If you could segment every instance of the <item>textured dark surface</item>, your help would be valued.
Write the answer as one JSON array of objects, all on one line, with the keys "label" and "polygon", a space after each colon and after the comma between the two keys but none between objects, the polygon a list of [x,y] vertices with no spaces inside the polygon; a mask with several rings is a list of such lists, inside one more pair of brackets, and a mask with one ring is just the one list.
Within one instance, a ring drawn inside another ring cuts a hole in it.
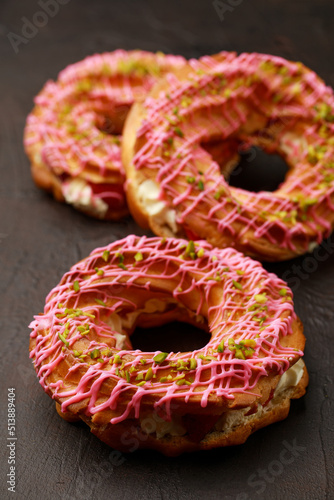
[{"label": "textured dark surface", "polygon": [[[29,324],[33,315],[42,310],[45,296],[70,266],[93,249],[132,232],[143,233],[130,218],[118,224],[108,224],[89,219],[68,207],[59,204],[34,186],[22,145],[22,135],[25,118],[32,106],[32,99],[48,78],[54,78],[63,67],[92,53],[123,47],[180,53],[188,57],[225,50],[268,52],[304,62],[320,74],[329,85],[334,85],[333,55],[334,39],[333,30],[334,4],[332,0],[293,2],[282,0],[226,1],[224,19],[220,19],[211,1],[136,1],[70,0],[26,43],[19,43],[16,54],[7,36],[9,31],[22,36],[23,16],[31,20],[40,9],[36,0],[2,0],[0,4],[0,163],[0,248],[1,270],[0,290],[1,362],[1,473],[0,498],[10,498],[6,483],[8,447],[6,426],[7,387],[16,388],[17,429],[16,462],[17,483],[16,499],[46,499],[184,499],[211,498],[237,500],[260,499],[333,499],[334,495],[333,345],[332,334],[334,319],[334,238],[320,252],[292,261],[266,267],[288,279],[295,293],[296,310],[304,322],[307,344],[305,358],[310,374],[310,384],[306,397],[293,403],[288,419],[257,432],[242,446],[168,459],[155,453],[143,452],[116,457],[83,426],[64,423],[56,414],[53,403],[40,387],[28,357]],[[293,455],[282,450],[298,445]]]}]

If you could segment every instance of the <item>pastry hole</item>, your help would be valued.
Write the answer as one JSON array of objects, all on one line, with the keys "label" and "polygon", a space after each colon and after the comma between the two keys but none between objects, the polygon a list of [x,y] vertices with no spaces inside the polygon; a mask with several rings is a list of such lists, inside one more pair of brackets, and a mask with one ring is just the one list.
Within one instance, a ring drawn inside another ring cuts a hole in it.
[{"label": "pastry hole", "polygon": [[272,192],[277,190],[281,183],[284,182],[288,170],[288,166],[282,157],[276,154],[269,154],[257,147],[253,146],[246,150],[239,152],[240,156],[240,160],[230,174],[228,181],[230,186],[243,189],[251,192],[268,191]]},{"label": "pastry hole", "polygon": [[179,322],[171,322],[164,325],[146,328],[137,327],[131,336],[131,341],[133,349],[139,349],[145,352],[151,352],[159,350],[166,352],[184,352],[191,351],[203,348],[210,341],[210,335],[204,330],[190,324]]},{"label": "pastry hole", "polygon": [[126,105],[115,108],[110,114],[102,114],[98,113],[96,114],[95,123],[96,127],[101,131],[107,134],[116,136],[122,134],[124,123],[130,109],[130,107]]}]

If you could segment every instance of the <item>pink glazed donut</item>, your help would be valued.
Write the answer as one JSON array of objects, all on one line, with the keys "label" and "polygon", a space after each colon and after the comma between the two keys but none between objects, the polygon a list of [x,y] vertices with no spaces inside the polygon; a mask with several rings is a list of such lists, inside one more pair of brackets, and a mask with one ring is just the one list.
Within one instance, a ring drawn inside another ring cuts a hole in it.
[{"label": "pink glazed donut", "polygon": [[128,112],[134,101],[143,99],[159,77],[182,66],[186,62],[182,57],[148,52],[118,50],[110,53],[96,54],[66,68],[60,73],[56,82],[50,80],[35,99],[35,107],[28,117],[24,135],[25,150],[30,159],[33,178],[38,186],[53,193],[57,200],[66,202],[91,216],[101,219],[117,220],[128,213],[124,191],[125,176],[120,153],[123,125]]},{"label": "pink glazed donut", "polygon": [[[167,455],[177,455],[183,452],[243,443],[254,430],[286,417],[289,411],[290,399],[303,396],[309,377],[302,359],[305,341],[301,324],[294,311],[291,291],[282,280],[264,270],[261,264],[232,249],[217,249],[204,241],[196,242],[179,239],[152,238],[131,236],[94,251],[71,269],[48,295],[44,310],[31,324],[30,353],[42,388],[56,401],[59,413],[67,420],[82,419],[101,440],[122,451],[132,451],[135,442],[137,448],[153,448]],[[131,347],[131,335],[137,326],[144,327],[157,326],[176,320],[192,324],[208,332],[208,341],[204,347],[190,352],[145,352]]]},{"label": "pink glazed donut", "polygon": [[[275,261],[288,259],[311,250],[332,232],[334,224],[334,92],[313,72],[300,63],[291,62],[279,57],[253,53],[239,55],[223,53],[196,61],[191,61],[175,74],[168,75],[155,86],[145,101],[134,105],[125,124],[122,155],[127,177],[127,195],[130,211],[140,225],[151,228],[158,236],[187,237],[192,240],[205,239],[213,245],[221,248],[229,246],[261,260]],[[222,174],[226,169],[207,148],[208,144],[216,143],[226,144],[225,164],[229,163],[241,145],[255,145],[270,153],[279,153],[288,163],[289,171],[283,183],[273,192],[260,191],[256,193],[229,186]]]}]

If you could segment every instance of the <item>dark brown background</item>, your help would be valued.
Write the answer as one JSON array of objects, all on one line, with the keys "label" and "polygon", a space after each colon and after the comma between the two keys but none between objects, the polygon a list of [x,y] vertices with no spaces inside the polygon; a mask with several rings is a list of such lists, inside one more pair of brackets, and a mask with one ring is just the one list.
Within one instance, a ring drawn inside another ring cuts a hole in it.
[{"label": "dark brown background", "polygon": [[[17,396],[17,498],[42,499],[195,499],[203,497],[236,500],[261,499],[334,499],[333,461],[334,455],[333,388],[334,240],[330,240],[321,253],[265,267],[288,278],[295,293],[296,310],[303,320],[308,341],[305,357],[310,374],[310,384],[306,397],[293,403],[288,419],[257,432],[243,446],[169,459],[152,452],[132,453],[115,462],[110,454],[111,450],[90,434],[87,427],[64,423],[55,413],[53,403],[39,386],[28,356],[29,323],[33,315],[42,310],[45,296],[70,266],[93,249],[132,232],[143,233],[130,218],[116,224],[96,222],[58,203],[34,187],[21,143],[25,118],[32,106],[33,97],[48,78],[55,78],[59,70],[89,54],[117,48],[137,48],[183,54],[188,57],[225,50],[268,52],[303,62],[321,75],[329,85],[334,85],[333,53],[334,43],[333,27],[334,5],[332,0],[295,1],[283,0],[224,1],[230,7],[221,20],[211,1],[180,0],[145,1],[69,0],[27,44],[21,43],[16,54],[7,36],[8,32],[22,35],[23,15],[30,20],[41,8],[35,0],[1,0],[0,9],[0,111],[0,156],[1,166],[0,189],[0,236],[1,416],[1,498],[10,498],[5,482],[7,473],[6,424],[7,387],[15,387]],[[286,443],[301,447],[289,464],[280,462]],[[267,474],[260,484],[259,474]]]}]

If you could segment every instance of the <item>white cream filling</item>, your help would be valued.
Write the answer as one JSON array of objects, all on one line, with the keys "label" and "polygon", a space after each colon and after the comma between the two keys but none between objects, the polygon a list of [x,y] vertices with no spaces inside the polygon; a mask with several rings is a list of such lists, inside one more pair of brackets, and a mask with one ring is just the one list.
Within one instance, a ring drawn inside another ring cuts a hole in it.
[{"label": "white cream filling", "polygon": [[115,333],[116,343],[115,348],[120,350],[124,348],[125,346],[125,344],[126,336],[120,333]]},{"label": "white cream filling", "polygon": [[283,392],[290,387],[297,386],[301,379],[303,375],[305,365],[303,360],[299,359],[297,363],[296,363],[285,372],[282,376],[275,390],[273,398],[274,399]]},{"label": "white cream filling", "polygon": [[[138,308],[137,310],[130,312],[123,316],[116,313],[111,314],[105,321],[108,325],[113,330],[116,341],[115,349],[124,349],[126,346],[127,335],[119,332],[126,331],[131,331],[139,315],[145,313],[149,314],[162,313],[166,310],[167,306],[172,303],[176,304],[176,301],[169,302],[154,298],[146,300],[144,308]],[[187,313],[190,317],[194,317],[198,323],[203,324],[205,323],[204,317],[188,309]],[[179,302],[178,307],[185,308]]]},{"label": "white cream filling", "polygon": [[[170,422],[166,422],[153,413],[150,417],[146,417],[140,420],[142,430],[147,434],[156,433],[158,440],[168,434],[175,436],[181,436],[185,434],[186,430],[182,425],[180,416],[174,417]],[[263,406],[259,404],[257,412],[250,415],[246,415],[252,407],[243,408],[239,410],[232,410],[224,413],[217,422],[214,429],[219,432],[227,432],[238,426],[243,424],[249,419],[260,417],[266,410]],[[297,363],[287,370],[282,376],[275,390],[272,400],[273,400],[288,388],[297,386],[303,375],[305,364],[301,358]]]},{"label": "white cream filling", "polygon": [[167,226],[174,235],[178,232],[178,226],[176,220],[176,214],[175,210],[169,209],[163,201],[159,200],[160,187],[152,180],[146,180],[138,186],[138,196],[141,203],[145,208],[150,218],[154,220],[157,225],[162,226]]},{"label": "white cream filling", "polygon": [[159,439],[163,437],[168,434],[172,436],[180,436],[185,435],[186,431],[181,422],[183,417],[176,417],[170,421],[166,421],[160,417],[156,413],[152,413],[150,416],[146,416],[140,420],[141,429],[144,433],[149,434],[156,433],[156,437]]},{"label": "white cream filling", "polygon": [[79,209],[87,210],[88,209],[93,212],[102,217],[105,215],[108,209],[108,204],[104,202],[101,198],[95,196],[90,185],[82,179],[78,178],[75,178],[65,182],[62,187],[62,191],[66,201],[68,203]]},{"label": "white cream filling", "polygon": [[308,248],[308,252],[311,253],[320,245],[316,242],[311,242],[310,244],[309,242]]}]

